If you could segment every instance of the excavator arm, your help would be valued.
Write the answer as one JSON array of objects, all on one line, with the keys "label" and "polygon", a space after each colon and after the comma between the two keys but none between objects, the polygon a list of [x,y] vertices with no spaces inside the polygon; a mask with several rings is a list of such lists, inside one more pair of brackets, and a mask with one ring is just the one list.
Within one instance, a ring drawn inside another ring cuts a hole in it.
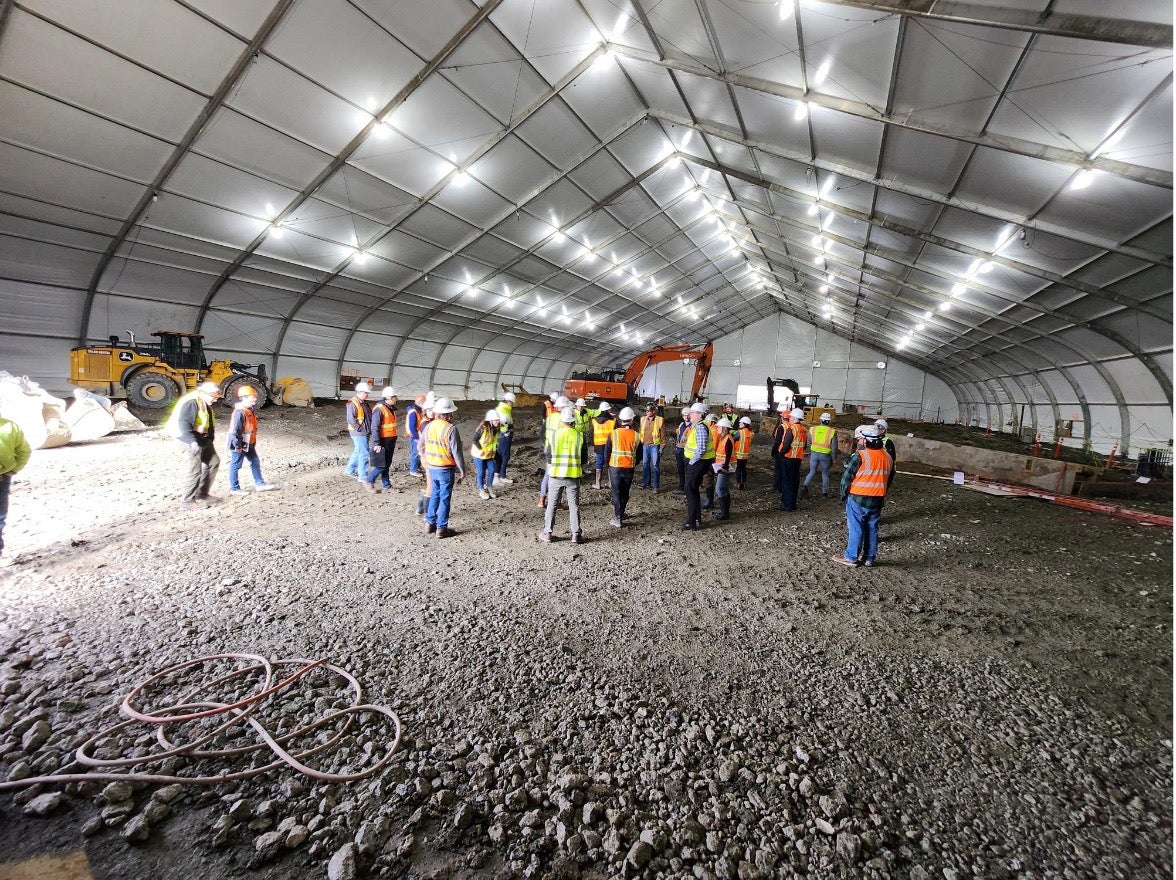
[{"label": "excavator arm", "polygon": [[686,345],[676,345],[664,346],[640,353],[633,360],[625,372],[625,383],[631,390],[631,394],[635,396],[641,379],[645,371],[655,364],[670,361],[681,361],[692,360],[696,361],[694,378],[692,385],[692,395],[697,396],[705,384],[710,372],[713,359],[713,344],[709,342],[701,349],[696,349]]}]

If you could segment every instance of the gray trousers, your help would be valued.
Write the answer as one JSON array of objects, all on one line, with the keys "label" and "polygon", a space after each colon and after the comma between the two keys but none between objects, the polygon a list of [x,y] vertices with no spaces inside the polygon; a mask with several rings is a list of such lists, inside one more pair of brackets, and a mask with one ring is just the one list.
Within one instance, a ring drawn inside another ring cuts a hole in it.
[{"label": "gray trousers", "polygon": [[199,446],[199,451],[193,452],[186,444],[184,448],[181,493],[181,501],[195,501],[207,497],[218,469],[220,460],[212,443]]},{"label": "gray trousers", "polygon": [[569,512],[571,534],[575,536],[581,534],[579,518],[579,479],[565,478],[549,478],[547,496],[544,531],[551,535],[553,529],[555,516],[561,490],[566,490]]},{"label": "gray trousers", "polygon": [[813,480],[816,473],[819,469],[822,479],[822,493],[827,494],[829,490],[830,472],[830,468],[832,464],[832,457],[831,453],[818,453],[812,452],[810,455],[810,465],[809,472],[804,482],[804,486],[808,487]]}]

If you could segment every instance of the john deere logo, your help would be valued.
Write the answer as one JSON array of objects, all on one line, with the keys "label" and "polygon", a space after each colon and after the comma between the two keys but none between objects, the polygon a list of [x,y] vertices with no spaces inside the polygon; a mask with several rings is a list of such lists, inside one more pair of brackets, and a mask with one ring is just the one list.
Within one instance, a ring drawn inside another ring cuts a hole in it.
[{"label": "john deere logo", "polygon": [[127,351],[123,351],[118,353],[118,360],[121,362],[128,362],[133,361],[134,357],[134,353]]}]

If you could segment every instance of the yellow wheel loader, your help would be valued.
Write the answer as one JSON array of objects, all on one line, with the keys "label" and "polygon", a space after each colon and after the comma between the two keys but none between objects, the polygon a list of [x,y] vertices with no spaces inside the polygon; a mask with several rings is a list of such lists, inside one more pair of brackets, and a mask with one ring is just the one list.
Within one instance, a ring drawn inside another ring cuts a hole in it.
[{"label": "yellow wheel loader", "polygon": [[202,335],[167,331],[157,331],[152,334],[159,342],[137,343],[132,333],[127,343],[112,335],[106,345],[80,347],[70,350],[70,381],[74,385],[111,398],[125,398],[130,405],[142,410],[166,413],[180,396],[204,381],[211,381],[220,386],[225,404],[231,408],[237,401],[237,390],[243,385],[251,385],[258,393],[258,406],[264,406],[271,396],[264,364],[247,365],[225,360],[206,361]]}]

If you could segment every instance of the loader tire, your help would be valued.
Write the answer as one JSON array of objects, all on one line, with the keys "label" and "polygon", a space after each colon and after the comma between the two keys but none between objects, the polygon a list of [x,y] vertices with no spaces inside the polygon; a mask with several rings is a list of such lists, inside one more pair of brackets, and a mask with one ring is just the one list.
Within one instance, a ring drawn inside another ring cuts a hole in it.
[{"label": "loader tire", "polygon": [[255,389],[258,396],[257,409],[264,407],[269,401],[270,397],[268,389],[264,383],[253,377],[241,375],[229,379],[224,382],[222,388],[222,402],[230,408],[234,408],[238,400],[237,394],[239,388],[247,385]]},{"label": "loader tire", "polygon": [[127,399],[131,405],[141,409],[164,412],[170,408],[180,396],[180,389],[176,382],[167,375],[151,370],[141,370],[126,382]]}]

